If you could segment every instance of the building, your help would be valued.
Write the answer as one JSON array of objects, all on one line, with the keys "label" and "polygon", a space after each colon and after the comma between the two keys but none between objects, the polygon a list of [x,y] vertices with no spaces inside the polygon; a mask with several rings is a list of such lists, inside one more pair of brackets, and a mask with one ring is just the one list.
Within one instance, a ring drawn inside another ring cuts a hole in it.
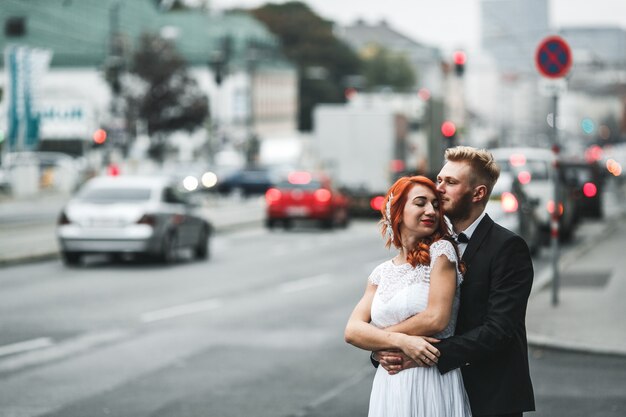
[{"label": "building", "polygon": [[620,27],[604,26],[589,26],[579,27],[571,26],[558,29],[559,35],[566,39],[573,51],[575,58],[575,64],[593,65],[597,68],[620,67],[626,67],[626,30]]},{"label": "building", "polygon": [[548,11],[548,0],[481,0],[481,44],[483,49],[494,57],[496,64],[502,72],[527,73],[534,73],[534,53],[540,41],[550,33],[550,27]]},{"label": "building", "polygon": [[[83,109],[78,114],[90,114],[90,130],[106,123],[113,128],[128,130],[128,126],[120,126],[111,111],[112,92],[105,78],[105,68],[127,62],[138,44],[139,38],[145,33],[157,34],[174,42],[178,50],[189,65],[190,72],[210,101],[213,131],[204,133],[207,138],[217,139],[217,147],[226,141],[242,148],[252,136],[260,137],[295,133],[297,124],[297,70],[281,56],[279,41],[261,23],[245,13],[214,15],[202,10],[165,10],[155,0],[135,0],[131,2],[116,0],[33,0],[26,2],[18,0],[4,0],[2,6],[2,31],[0,35],[0,46],[19,45],[49,50],[53,53],[49,70],[42,82],[41,102],[49,107],[42,112],[48,115],[62,115],[73,109]],[[57,140],[62,138],[55,136],[41,139]],[[219,69],[222,79],[219,83],[216,73]],[[0,63],[5,70],[4,55]]]},{"label": "building", "polygon": [[481,0],[481,47],[490,57],[497,74],[496,80],[497,84],[494,97],[496,101],[492,107],[496,109],[493,119],[495,130],[499,132],[496,144],[509,145],[549,146],[548,137],[550,127],[546,121],[547,114],[551,111],[549,98],[539,94],[540,77],[535,67],[534,58],[536,49],[542,39],[550,33],[550,27],[548,9],[548,0]]},{"label": "building", "polygon": [[562,104],[564,112],[571,115],[565,125],[568,135],[578,137],[583,146],[588,146],[593,143],[608,143],[626,140],[626,30],[620,27],[602,26],[591,26],[577,27],[571,26],[560,28],[558,32],[569,44],[573,54],[573,67],[568,82],[568,92]]},{"label": "building", "polygon": [[373,46],[381,46],[395,52],[403,53],[416,70],[417,78],[417,88],[426,88],[430,90],[431,95],[438,96],[443,95],[443,79],[441,69],[442,56],[438,48],[422,44],[402,34],[394,29],[384,20],[374,24],[369,24],[362,20],[357,20],[353,25],[336,27],[337,35],[361,54],[366,53],[367,49]]}]

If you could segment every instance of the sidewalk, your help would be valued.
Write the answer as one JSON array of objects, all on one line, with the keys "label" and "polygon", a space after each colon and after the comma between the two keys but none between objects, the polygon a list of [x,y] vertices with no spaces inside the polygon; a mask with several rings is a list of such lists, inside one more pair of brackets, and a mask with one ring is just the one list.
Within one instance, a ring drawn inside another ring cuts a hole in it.
[{"label": "sidewalk", "polygon": [[626,314],[626,257],[623,252],[626,245],[626,216],[622,214],[611,219],[601,225],[583,226],[579,232],[586,233],[585,241],[571,253],[561,259],[560,280],[557,306],[552,306],[552,281],[549,273],[550,279],[538,284],[529,301],[526,321],[529,345],[540,347],[547,347],[604,354],[626,355],[626,327],[622,322]]},{"label": "sidewalk", "polygon": [[[58,244],[56,238],[56,220],[63,206],[70,197],[57,194],[41,194],[35,197],[17,200],[6,198],[0,200],[0,266],[47,259],[53,259],[59,256]],[[203,214],[212,224],[216,233],[220,233],[242,227],[262,223],[264,216],[264,204],[262,197],[245,199],[233,197],[226,197],[208,196],[202,208]]]},{"label": "sidewalk", "polygon": [[[626,257],[623,252],[626,247],[626,207],[624,203],[626,185],[612,182],[613,191],[604,201],[605,221],[584,221],[576,232],[577,245],[560,257],[558,303],[553,305],[552,266],[543,271],[535,271],[535,280],[528,306],[526,324],[529,344],[536,347],[543,347],[603,354],[626,355],[626,326],[621,322],[626,315]],[[544,248],[549,255],[551,248]]]}]

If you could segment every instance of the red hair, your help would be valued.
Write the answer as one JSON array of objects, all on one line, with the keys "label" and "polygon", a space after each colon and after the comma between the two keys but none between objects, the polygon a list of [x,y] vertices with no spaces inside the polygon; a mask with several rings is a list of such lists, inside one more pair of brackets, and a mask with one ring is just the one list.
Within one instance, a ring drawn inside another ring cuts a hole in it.
[{"label": "red hair", "polygon": [[[390,188],[385,197],[385,203],[381,209],[382,218],[380,222],[382,225],[382,234],[386,241],[385,245],[388,249],[391,245],[399,249],[402,248],[402,243],[400,229],[404,208],[406,204],[408,194],[415,185],[422,185],[431,190],[439,201],[437,209],[439,217],[439,224],[437,230],[431,235],[421,239],[416,248],[408,248],[407,261],[414,267],[419,264],[424,265],[430,265],[430,245],[435,242],[445,237],[450,240],[450,233],[446,224],[442,207],[440,194],[437,190],[435,183],[425,176],[412,176],[410,177],[400,177]],[[388,223],[386,221],[386,209],[391,193],[393,196],[390,206],[390,221],[393,232],[393,240],[387,234]]]}]

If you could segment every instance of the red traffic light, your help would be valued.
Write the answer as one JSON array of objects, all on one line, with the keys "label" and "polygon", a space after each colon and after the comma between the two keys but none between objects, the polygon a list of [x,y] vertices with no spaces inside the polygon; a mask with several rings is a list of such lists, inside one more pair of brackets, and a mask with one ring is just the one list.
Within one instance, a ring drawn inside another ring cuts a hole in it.
[{"label": "red traffic light", "polygon": [[463,65],[465,64],[467,60],[467,56],[465,52],[461,51],[455,51],[453,55],[453,58],[455,65]]},{"label": "red traffic light", "polygon": [[349,87],[345,89],[344,93],[346,100],[350,101],[351,100],[355,99],[358,94],[358,90],[356,88],[352,87]]},{"label": "red traffic light", "polygon": [[107,132],[103,129],[99,129],[94,132],[93,137],[93,141],[98,145],[102,144],[106,141],[107,137]]},{"label": "red traffic light", "polygon": [[467,60],[467,56],[465,52],[459,50],[459,51],[454,52],[453,57],[455,72],[458,77],[459,77],[463,76],[465,65]]},{"label": "red traffic light", "polygon": [[441,129],[441,131],[442,135],[446,138],[450,138],[454,136],[456,132],[456,127],[454,123],[450,121],[446,121],[442,124]]}]

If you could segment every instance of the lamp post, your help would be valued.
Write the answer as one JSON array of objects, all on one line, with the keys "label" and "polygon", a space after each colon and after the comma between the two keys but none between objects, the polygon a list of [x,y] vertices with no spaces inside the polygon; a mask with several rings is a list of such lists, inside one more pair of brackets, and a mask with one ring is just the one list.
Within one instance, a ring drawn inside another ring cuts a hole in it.
[{"label": "lamp post", "polygon": [[211,105],[211,138],[209,142],[209,158],[212,162],[215,144],[214,139],[219,137],[221,128],[218,113],[220,106],[221,86],[228,73],[228,66],[231,58],[232,44],[232,38],[229,34],[220,39],[219,45],[211,52],[208,63],[209,67],[213,74],[215,83],[217,88],[214,97],[214,101]]},{"label": "lamp post", "polygon": [[110,120],[108,128],[110,137],[106,142],[105,160],[108,164],[111,158],[112,146],[120,144],[125,138],[125,122],[123,119],[123,105],[121,79],[125,64],[123,54],[122,41],[120,31],[120,20],[121,0],[116,0],[111,3],[109,10],[109,53],[106,59],[105,64],[106,77],[109,82],[111,89]]},{"label": "lamp post", "polygon": [[246,61],[249,84],[248,93],[249,104],[248,105],[247,132],[247,138],[245,148],[246,166],[253,166],[257,161],[260,145],[259,139],[256,132],[255,125],[255,77],[258,64],[260,60],[260,50],[257,42],[253,39],[249,39],[247,43],[247,50]]}]

